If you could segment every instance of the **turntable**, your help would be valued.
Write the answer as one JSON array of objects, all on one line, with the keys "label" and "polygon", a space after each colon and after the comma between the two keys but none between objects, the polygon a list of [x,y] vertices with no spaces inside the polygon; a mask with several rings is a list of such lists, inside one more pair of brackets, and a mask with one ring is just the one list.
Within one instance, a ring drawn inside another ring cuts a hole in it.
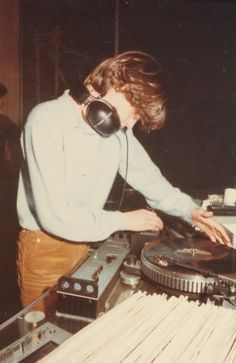
[{"label": "turntable", "polygon": [[169,235],[155,240],[145,245],[141,254],[141,266],[143,274],[153,283],[161,287],[169,289],[171,293],[175,294],[177,292],[190,294],[199,294],[207,296],[214,295],[220,295],[225,298],[235,297],[236,283],[236,250],[225,245],[214,243],[206,238],[174,238]]}]

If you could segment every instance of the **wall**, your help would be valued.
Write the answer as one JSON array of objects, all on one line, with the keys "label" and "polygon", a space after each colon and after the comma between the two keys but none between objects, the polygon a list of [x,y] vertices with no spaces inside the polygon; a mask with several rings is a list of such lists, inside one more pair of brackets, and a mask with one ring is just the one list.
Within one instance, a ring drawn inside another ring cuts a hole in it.
[{"label": "wall", "polygon": [[4,103],[3,113],[10,117],[16,124],[20,124],[21,115],[20,99],[21,95],[20,88],[20,50],[19,44],[20,40],[19,23],[19,0],[0,0],[0,55],[1,53],[0,62],[0,82],[4,84],[8,89],[8,96],[5,98]]}]

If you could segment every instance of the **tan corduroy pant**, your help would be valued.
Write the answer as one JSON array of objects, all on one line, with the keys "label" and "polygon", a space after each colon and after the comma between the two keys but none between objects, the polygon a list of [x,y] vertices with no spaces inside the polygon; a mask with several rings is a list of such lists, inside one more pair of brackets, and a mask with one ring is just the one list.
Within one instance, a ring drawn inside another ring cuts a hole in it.
[{"label": "tan corduroy pant", "polygon": [[[84,243],[71,242],[53,237],[41,231],[31,231],[23,229],[19,234],[18,245],[18,257],[17,261],[18,271],[18,281],[20,289],[22,303],[23,307],[27,306],[48,289],[56,284],[58,280],[62,275],[70,273],[76,266],[84,262],[88,254],[88,245]],[[34,308],[36,310],[47,310],[53,307],[56,301],[56,291],[54,294],[50,294],[43,302],[39,302]]]}]

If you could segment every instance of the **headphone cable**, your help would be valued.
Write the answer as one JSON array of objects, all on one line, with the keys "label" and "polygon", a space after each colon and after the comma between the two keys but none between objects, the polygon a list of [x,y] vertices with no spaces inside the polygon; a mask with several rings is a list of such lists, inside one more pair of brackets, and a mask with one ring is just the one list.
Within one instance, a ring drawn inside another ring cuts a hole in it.
[{"label": "headphone cable", "polygon": [[126,161],[125,172],[125,176],[123,185],[122,190],[120,201],[118,206],[118,210],[120,210],[123,203],[125,191],[125,189],[127,182],[128,166],[129,151],[129,147],[127,133],[126,134],[127,129],[124,129],[124,132],[126,140]]}]

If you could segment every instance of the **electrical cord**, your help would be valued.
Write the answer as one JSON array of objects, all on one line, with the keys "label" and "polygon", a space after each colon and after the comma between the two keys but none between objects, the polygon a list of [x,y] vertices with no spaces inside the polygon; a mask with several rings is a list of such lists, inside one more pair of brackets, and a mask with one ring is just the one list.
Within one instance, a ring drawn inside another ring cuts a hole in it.
[{"label": "electrical cord", "polygon": [[125,135],[126,141],[126,161],[125,176],[123,185],[122,190],[120,201],[118,206],[118,210],[120,210],[122,206],[124,199],[125,189],[127,182],[128,166],[129,151],[129,147],[127,134],[126,131],[127,130],[126,128],[123,130]]}]

